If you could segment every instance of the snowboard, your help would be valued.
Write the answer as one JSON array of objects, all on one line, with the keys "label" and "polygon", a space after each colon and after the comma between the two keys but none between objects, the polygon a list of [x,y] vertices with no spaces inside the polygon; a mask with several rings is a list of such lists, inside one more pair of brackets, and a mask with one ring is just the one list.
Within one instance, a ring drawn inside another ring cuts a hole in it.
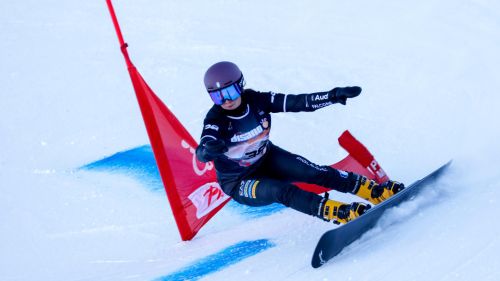
[{"label": "snowboard", "polygon": [[404,189],[390,198],[375,206],[359,217],[337,228],[325,232],[320,239],[315,249],[312,259],[311,264],[313,268],[318,268],[341,252],[347,246],[362,236],[366,232],[375,226],[385,210],[398,205],[403,202],[413,197],[425,187],[437,179],[450,165],[451,160],[428,175],[408,186]]}]

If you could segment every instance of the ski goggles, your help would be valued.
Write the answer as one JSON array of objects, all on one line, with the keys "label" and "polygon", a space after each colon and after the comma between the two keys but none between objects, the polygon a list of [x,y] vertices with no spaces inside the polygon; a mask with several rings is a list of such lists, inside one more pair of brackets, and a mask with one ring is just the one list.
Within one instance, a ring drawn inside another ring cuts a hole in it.
[{"label": "ski goggles", "polygon": [[208,92],[212,100],[216,105],[220,105],[224,104],[225,101],[228,100],[232,101],[238,99],[241,95],[243,89],[244,88],[240,87],[239,83],[234,83],[227,87],[217,90]]}]

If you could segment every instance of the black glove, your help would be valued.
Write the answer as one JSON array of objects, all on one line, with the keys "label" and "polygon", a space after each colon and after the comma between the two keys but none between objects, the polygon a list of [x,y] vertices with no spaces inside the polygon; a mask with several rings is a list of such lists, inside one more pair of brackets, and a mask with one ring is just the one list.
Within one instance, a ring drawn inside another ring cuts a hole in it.
[{"label": "black glove", "polygon": [[221,156],[226,152],[228,151],[228,149],[223,140],[217,139],[215,140],[210,140],[206,142],[202,145],[201,156],[202,160],[207,160],[203,162],[206,162],[211,161]]},{"label": "black glove", "polygon": [[344,105],[346,105],[347,98],[352,98],[358,96],[361,92],[362,91],[361,87],[355,86],[351,87],[337,87],[329,91],[330,96],[330,100],[335,103],[340,103]]}]

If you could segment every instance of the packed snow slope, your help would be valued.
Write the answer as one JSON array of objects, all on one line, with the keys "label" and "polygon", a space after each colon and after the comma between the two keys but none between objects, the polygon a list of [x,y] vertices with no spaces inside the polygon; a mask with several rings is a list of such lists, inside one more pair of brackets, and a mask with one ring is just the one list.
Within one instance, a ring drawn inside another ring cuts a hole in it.
[{"label": "packed snow slope", "polygon": [[[335,226],[290,210],[278,209],[261,216],[249,216],[244,209],[226,206],[191,242],[180,242],[164,191],[150,187],[159,182],[147,177],[134,177],[135,169],[81,169],[101,159],[149,144],[147,135],[104,0],[98,1],[2,0],[0,6],[0,280],[166,280],[171,279],[248,280],[500,280],[500,226],[496,214],[500,213],[499,130],[500,2],[491,0],[351,1],[263,1],[216,0],[208,1],[114,1],[132,59],[152,88],[197,139],[201,131],[203,118],[211,103],[203,88],[202,77],[207,67],[221,59],[236,62],[244,72],[248,87],[264,91],[299,93],[328,90],[336,86],[360,85],[364,92],[345,106],[335,105],[312,113],[274,114],[272,141],[319,164],[331,164],[345,155],[335,139],[347,128],[373,152],[391,177],[409,184],[452,158],[454,162],[446,176],[414,200],[386,214],[377,227],[325,266],[314,271],[309,264],[313,248],[321,233]],[[355,200],[351,196],[333,193],[340,200]]]}]

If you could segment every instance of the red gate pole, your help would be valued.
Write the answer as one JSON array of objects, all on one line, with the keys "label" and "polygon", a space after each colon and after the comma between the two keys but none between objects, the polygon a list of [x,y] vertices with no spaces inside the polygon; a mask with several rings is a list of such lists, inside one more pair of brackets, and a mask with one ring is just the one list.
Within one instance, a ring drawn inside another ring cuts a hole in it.
[{"label": "red gate pole", "polygon": [[120,45],[120,48],[123,54],[128,68],[132,68],[134,67],[129,57],[128,51],[127,50],[128,44],[124,42],[124,41],[120,27],[112,4],[111,0],[106,0],[106,1],[115,29]]}]

